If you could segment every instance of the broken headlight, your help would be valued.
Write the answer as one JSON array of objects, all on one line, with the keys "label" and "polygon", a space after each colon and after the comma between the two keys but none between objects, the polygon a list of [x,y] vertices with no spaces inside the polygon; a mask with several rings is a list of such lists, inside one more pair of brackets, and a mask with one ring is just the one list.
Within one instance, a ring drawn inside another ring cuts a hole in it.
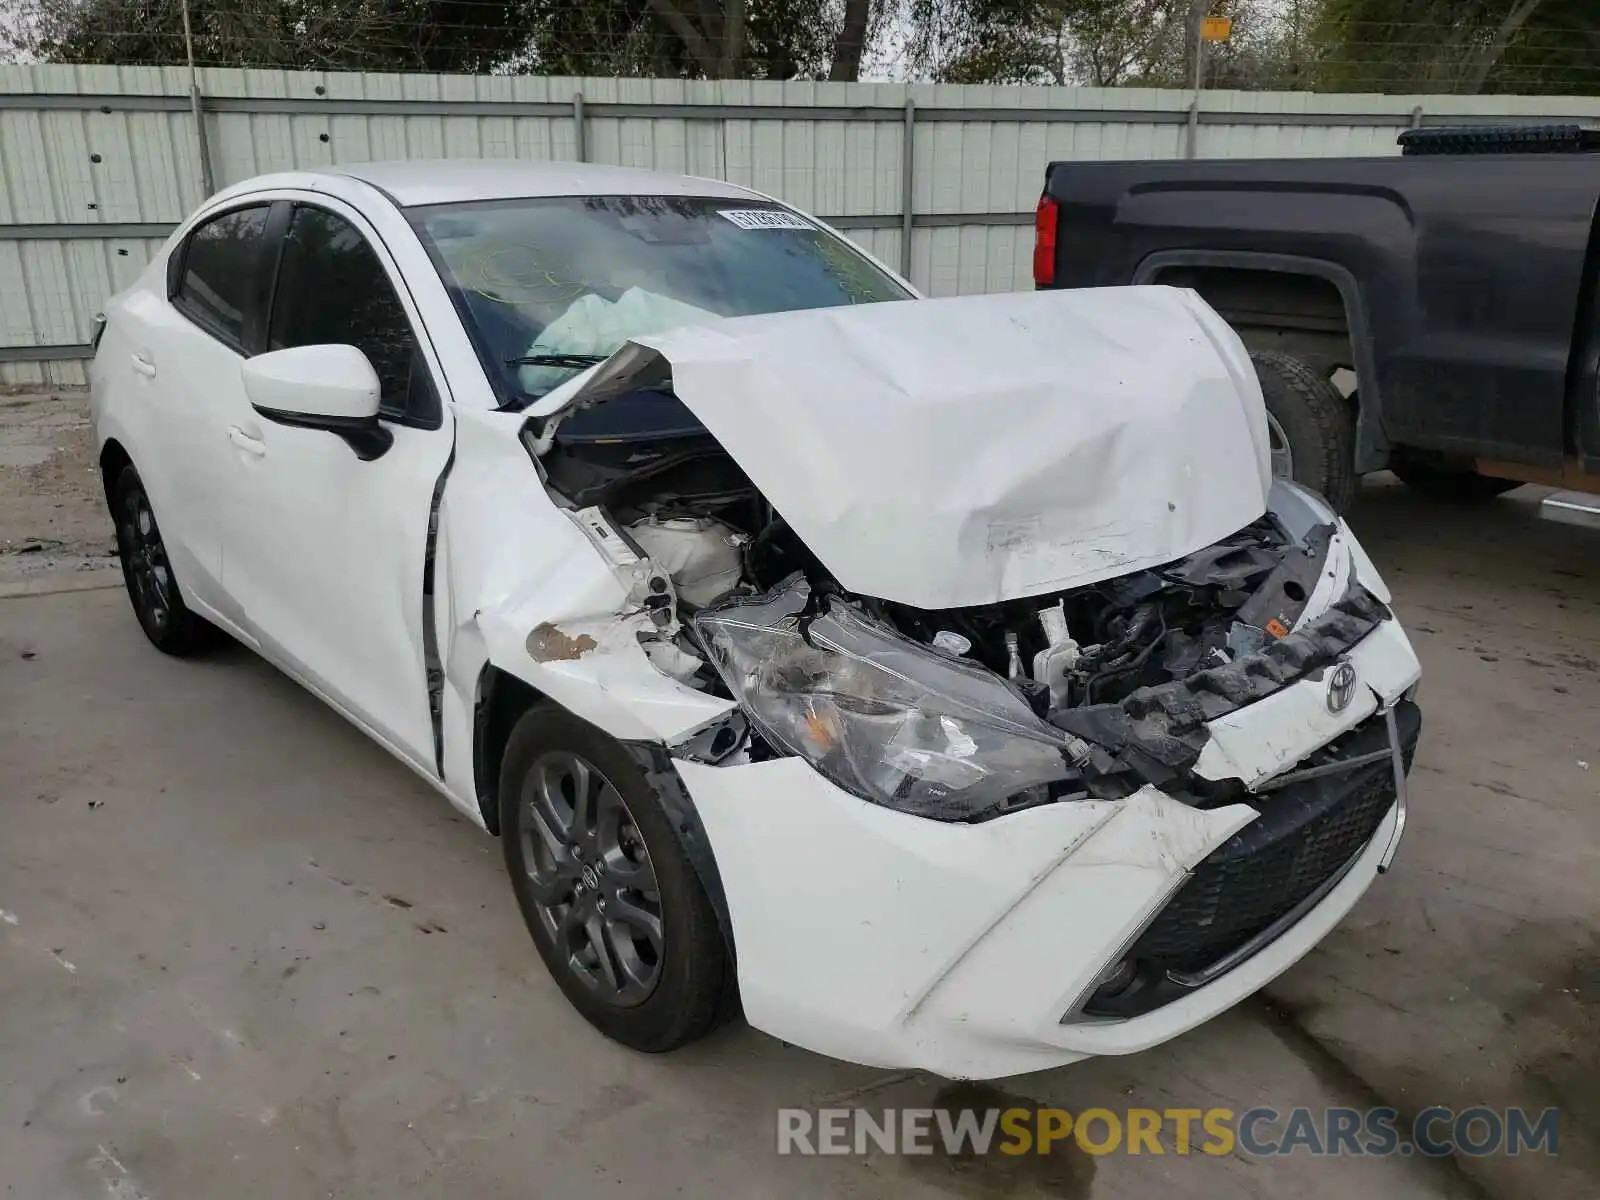
[{"label": "broken headlight", "polygon": [[920,816],[963,821],[993,810],[1008,800],[1044,798],[1049,784],[1072,775],[1065,736],[1037,719],[1028,705],[991,672],[911,642],[839,600],[820,613],[807,612],[808,586],[798,578],[758,600],[735,603],[698,614],[694,623],[720,674],[761,734],[774,746],[803,757],[835,784],[866,800]]}]

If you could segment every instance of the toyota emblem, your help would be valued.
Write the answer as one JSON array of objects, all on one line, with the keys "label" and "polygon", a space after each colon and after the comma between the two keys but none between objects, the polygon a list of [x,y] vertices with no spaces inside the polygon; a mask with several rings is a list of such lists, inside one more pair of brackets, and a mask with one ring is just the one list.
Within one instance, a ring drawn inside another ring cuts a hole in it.
[{"label": "toyota emblem", "polygon": [[1339,664],[1333,671],[1329,679],[1326,697],[1327,708],[1332,713],[1339,713],[1349,706],[1355,692],[1357,680],[1356,670],[1347,662]]}]

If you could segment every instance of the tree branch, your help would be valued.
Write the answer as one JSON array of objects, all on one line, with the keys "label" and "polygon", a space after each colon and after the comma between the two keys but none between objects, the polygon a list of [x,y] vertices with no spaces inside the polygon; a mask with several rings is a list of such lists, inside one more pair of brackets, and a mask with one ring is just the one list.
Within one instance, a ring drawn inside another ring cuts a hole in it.
[{"label": "tree branch", "polygon": [[719,64],[717,56],[701,32],[676,5],[673,0],[649,0],[650,6],[682,42],[696,62],[708,76],[716,77]]},{"label": "tree branch", "polygon": [[1459,90],[1462,94],[1476,94],[1481,92],[1490,74],[1501,59],[1513,38],[1541,4],[1543,0],[1515,0],[1490,41],[1468,60]]}]

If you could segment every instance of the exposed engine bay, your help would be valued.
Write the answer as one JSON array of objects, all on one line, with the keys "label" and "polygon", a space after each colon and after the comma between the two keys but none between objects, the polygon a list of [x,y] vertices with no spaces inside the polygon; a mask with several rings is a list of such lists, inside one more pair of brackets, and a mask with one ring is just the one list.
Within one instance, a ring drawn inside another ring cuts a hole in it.
[{"label": "exposed engine bay", "polygon": [[[791,629],[808,648],[817,632],[832,647],[861,655],[850,685],[897,655],[894,639],[904,639],[960,670],[968,704],[1012,738],[1065,744],[1070,771],[1022,768],[1015,792],[994,798],[994,811],[1071,795],[1125,796],[1145,782],[1173,788],[1203,806],[1216,799],[1186,773],[1204,743],[1204,721],[1266,695],[1339,656],[1387,616],[1384,605],[1351,579],[1328,610],[1296,629],[1322,573],[1334,525],[1318,524],[1294,537],[1272,513],[1180,560],[1067,591],[973,607],[927,610],[844,591],[718,442],[690,419],[658,434],[540,437],[536,427],[525,435],[558,502],[605,519],[671,580],[671,595],[649,596],[660,639],[645,648],[659,668],[693,686],[725,696],[740,670],[762,676],[763,694],[810,695],[804,714],[755,720],[748,739],[723,738],[709,761],[746,748],[757,759],[776,753],[823,754],[815,739],[844,741],[836,725],[871,720],[871,712],[821,713],[814,695],[832,688],[831,666],[764,644],[759,656],[719,647],[706,635],[729,613],[749,631],[752,618]],[[895,758],[893,738],[861,747],[845,778],[873,770],[869,758]],[[904,751],[901,776],[938,774],[923,746]],[[857,708],[892,710],[894,685],[880,678]],[[968,727],[954,711],[944,740],[957,759]],[[942,796],[929,793],[926,815],[941,815]],[[901,786],[863,779],[859,792]],[[945,781],[958,792],[959,769],[950,768]],[[677,406],[668,392],[652,393],[663,405]],[[917,667],[902,661],[897,669],[915,679]]]}]

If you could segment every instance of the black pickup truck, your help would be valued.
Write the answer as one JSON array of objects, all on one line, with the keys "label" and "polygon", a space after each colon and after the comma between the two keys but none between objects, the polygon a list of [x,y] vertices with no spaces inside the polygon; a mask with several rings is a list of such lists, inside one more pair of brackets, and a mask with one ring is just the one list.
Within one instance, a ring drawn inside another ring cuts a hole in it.
[{"label": "black pickup truck", "polygon": [[1389,158],[1051,163],[1036,218],[1035,283],[1041,289],[1155,282],[1193,288],[1236,328],[1253,354],[1269,412],[1275,470],[1315,488],[1342,508],[1361,474],[1388,467],[1418,490],[1459,498],[1492,496],[1526,481],[1600,492],[1600,315],[1596,295],[1600,153],[1590,152],[1596,136],[1571,126],[1528,130],[1417,131],[1400,136],[1405,153]]}]

